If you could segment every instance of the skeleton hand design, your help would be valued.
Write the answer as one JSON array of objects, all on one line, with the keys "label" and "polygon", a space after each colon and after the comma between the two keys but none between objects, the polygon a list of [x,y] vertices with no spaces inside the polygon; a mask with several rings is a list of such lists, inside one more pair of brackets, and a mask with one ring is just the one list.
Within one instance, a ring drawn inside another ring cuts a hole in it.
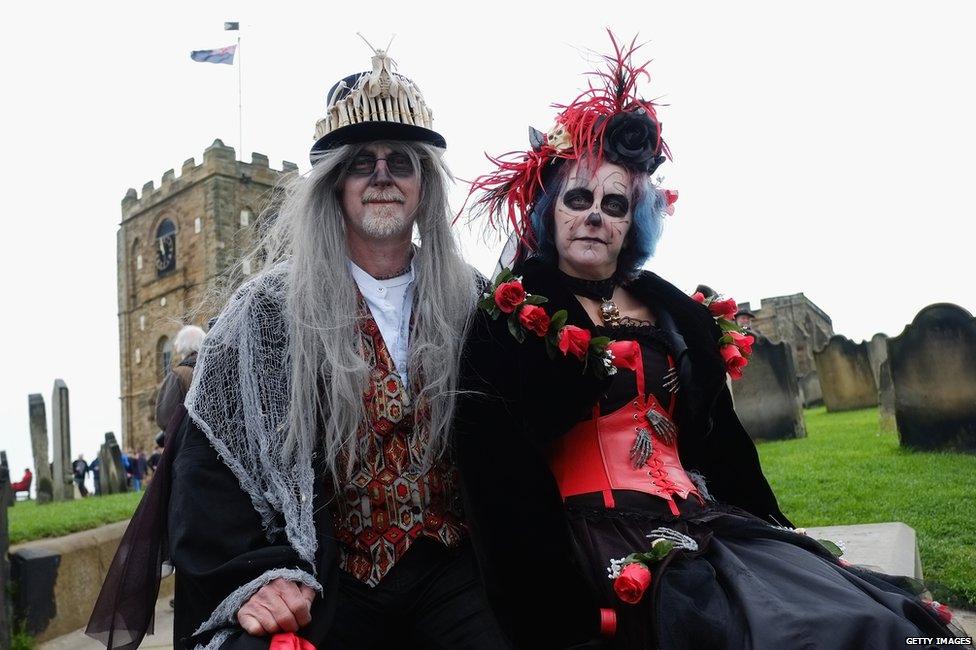
[{"label": "skeleton hand design", "polygon": [[677,434],[677,428],[670,418],[654,409],[649,409],[646,415],[654,431],[666,445],[673,445]]}]

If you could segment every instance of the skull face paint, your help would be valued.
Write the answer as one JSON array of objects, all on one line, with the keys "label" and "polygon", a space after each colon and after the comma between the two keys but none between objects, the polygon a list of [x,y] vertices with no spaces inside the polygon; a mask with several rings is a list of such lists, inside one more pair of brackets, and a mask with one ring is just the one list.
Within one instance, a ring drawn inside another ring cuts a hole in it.
[{"label": "skull face paint", "polygon": [[559,268],[570,275],[588,279],[603,279],[612,276],[632,221],[632,185],[630,172],[620,166],[605,162],[593,172],[578,163],[571,169],[563,191],[557,200],[554,215],[555,244],[559,257]]}]

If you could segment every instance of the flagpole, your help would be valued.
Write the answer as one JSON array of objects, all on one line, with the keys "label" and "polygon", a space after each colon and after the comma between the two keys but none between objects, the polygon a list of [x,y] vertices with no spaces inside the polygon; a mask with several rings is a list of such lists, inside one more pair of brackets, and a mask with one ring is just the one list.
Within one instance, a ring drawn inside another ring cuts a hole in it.
[{"label": "flagpole", "polygon": [[238,95],[239,139],[238,160],[244,161],[242,118],[242,66],[241,41],[240,31],[237,40],[238,77]]}]

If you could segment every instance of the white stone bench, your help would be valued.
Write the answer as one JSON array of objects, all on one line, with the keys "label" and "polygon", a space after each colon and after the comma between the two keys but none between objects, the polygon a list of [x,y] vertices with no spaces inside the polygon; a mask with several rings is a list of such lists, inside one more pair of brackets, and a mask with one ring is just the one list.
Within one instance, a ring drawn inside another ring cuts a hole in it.
[{"label": "white stone bench", "polygon": [[887,522],[883,523],[807,528],[807,533],[810,537],[841,543],[844,548],[843,559],[853,564],[888,574],[922,578],[922,569],[914,529],[901,522]]}]

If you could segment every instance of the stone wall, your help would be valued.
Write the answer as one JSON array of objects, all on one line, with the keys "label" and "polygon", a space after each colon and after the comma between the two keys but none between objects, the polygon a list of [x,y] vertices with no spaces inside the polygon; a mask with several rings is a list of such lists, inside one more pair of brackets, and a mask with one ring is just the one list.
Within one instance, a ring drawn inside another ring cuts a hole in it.
[{"label": "stone wall", "polygon": [[[13,578],[16,585],[14,606],[17,617],[27,621],[29,631],[39,643],[73,631],[86,625],[98,593],[128,522],[121,522],[58,538],[39,540],[14,546],[10,551]],[[159,598],[172,594],[174,581],[170,576],[161,583]]]},{"label": "stone wall", "polygon": [[[786,342],[791,348],[798,378],[816,370],[813,353],[827,343],[833,333],[832,322],[827,314],[802,293],[792,295],[763,298],[759,309],[752,310],[753,316],[749,325],[750,329],[775,343]],[[742,303],[740,310],[750,311],[749,303]]]},{"label": "stone wall", "polygon": [[784,342],[774,344],[764,338],[758,338],[754,345],[751,357],[741,379],[732,382],[735,410],[746,431],[755,439],[784,439],[804,437],[806,433],[801,404],[800,393],[790,347]]},{"label": "stone wall", "polygon": [[976,453],[976,320],[967,310],[955,305],[942,303],[925,307],[898,337],[888,340],[889,361],[894,394],[895,419],[902,446],[918,449],[952,449]]},{"label": "stone wall", "polygon": [[880,377],[881,367],[888,355],[887,348],[887,343],[888,337],[882,333],[876,333],[867,343],[867,348],[868,356],[876,386],[880,386]]},{"label": "stone wall", "polygon": [[879,372],[879,424],[881,432],[892,433],[897,431],[895,412],[895,397],[890,368],[890,362],[886,359],[881,365]]},{"label": "stone wall", "polygon": [[804,407],[808,407],[818,406],[823,404],[823,395],[819,377],[815,369],[797,378],[800,389],[802,403]]},{"label": "stone wall", "polygon": [[818,351],[814,355],[823,395],[823,399],[828,411],[840,411],[878,406],[878,393],[868,354],[867,343],[856,344],[842,335],[834,335],[824,348]]},{"label": "stone wall", "polygon": [[[202,164],[197,165],[192,158],[186,161],[178,178],[172,169],[164,173],[159,189],[151,181],[144,186],[141,195],[131,188],[122,200],[122,221],[117,238],[118,287],[122,424],[121,444],[124,449],[151,450],[158,427],[155,422],[155,404],[158,387],[168,369],[164,361],[165,342],[171,342],[182,325],[193,324],[204,326],[222,305],[212,303],[218,283],[234,285],[251,271],[239,263],[255,241],[258,220],[282,175],[297,170],[295,165],[285,162],[281,171],[269,168],[267,156],[255,153],[250,164],[235,160],[235,151],[218,140],[204,152]],[[175,265],[161,274],[157,266],[159,243],[155,236],[162,221],[169,220],[175,227]],[[171,355],[170,367],[181,360]]]}]

